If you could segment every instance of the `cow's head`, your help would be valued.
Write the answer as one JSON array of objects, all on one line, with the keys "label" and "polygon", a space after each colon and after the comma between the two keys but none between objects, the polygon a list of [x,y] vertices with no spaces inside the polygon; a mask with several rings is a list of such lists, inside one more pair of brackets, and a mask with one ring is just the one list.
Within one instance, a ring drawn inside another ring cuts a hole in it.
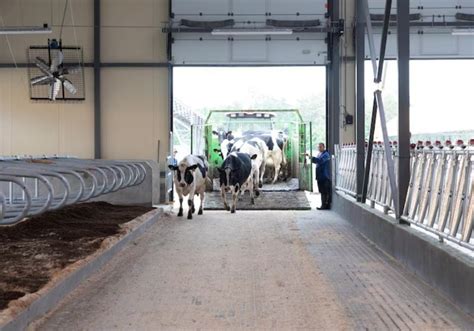
[{"label": "cow's head", "polygon": [[176,185],[180,187],[185,187],[192,184],[194,180],[195,169],[196,170],[198,166],[197,164],[195,165],[189,166],[185,163],[181,163],[177,166],[173,165],[169,165],[169,169],[173,171],[174,173],[174,177]]},{"label": "cow's head", "polygon": [[[234,175],[236,178],[241,166],[241,162],[235,154],[231,153],[225,160],[222,166],[218,168],[221,186],[232,186],[235,181]],[[255,160],[258,156],[257,154],[252,154],[254,155],[249,155],[251,160]],[[238,191],[238,183],[236,188]]]},{"label": "cow's head", "polygon": [[214,130],[212,131],[213,135],[217,136],[218,138],[219,143],[221,143],[225,140],[231,137],[232,135],[232,131],[228,131],[222,130],[216,131]]}]

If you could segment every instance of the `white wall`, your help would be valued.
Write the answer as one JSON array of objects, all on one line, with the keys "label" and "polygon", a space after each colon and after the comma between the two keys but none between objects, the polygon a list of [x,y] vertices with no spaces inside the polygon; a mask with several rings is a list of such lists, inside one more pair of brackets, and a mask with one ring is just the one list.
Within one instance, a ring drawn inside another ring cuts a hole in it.
[{"label": "white wall", "polygon": [[[87,157],[94,157],[94,118],[93,69],[85,68],[86,101],[70,103],[33,102],[29,98],[27,69],[0,69],[0,155],[23,154],[66,154]],[[160,140],[164,150],[168,145],[168,73],[166,68],[103,68],[102,73],[102,126],[103,158],[124,158],[157,159],[157,141]],[[166,62],[166,35],[161,32],[162,21],[166,21],[168,14],[168,0],[102,0],[101,62]],[[19,63],[27,63],[26,50],[31,45],[46,45],[48,38],[58,38],[65,0],[1,0],[0,11],[6,26],[20,26],[50,24],[53,28],[52,35],[9,36],[15,60]],[[84,49],[84,62],[93,62],[93,0],[69,0],[73,15],[68,8],[63,35],[63,45],[79,45]],[[5,36],[0,36],[0,63],[13,63]],[[161,153],[161,162],[166,156],[166,150]],[[76,27],[72,29],[72,17]]]},{"label": "white wall", "polygon": [[93,73],[91,69],[86,69],[85,73],[86,89],[86,101],[70,103],[52,103],[40,101],[36,102],[29,99],[27,69],[0,69],[0,155],[21,155],[66,154],[84,157],[93,157]]}]

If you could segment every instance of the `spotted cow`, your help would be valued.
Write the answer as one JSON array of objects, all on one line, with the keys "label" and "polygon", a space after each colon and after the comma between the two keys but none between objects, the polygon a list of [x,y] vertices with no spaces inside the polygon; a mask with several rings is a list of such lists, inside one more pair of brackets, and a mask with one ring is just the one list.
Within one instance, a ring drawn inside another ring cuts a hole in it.
[{"label": "spotted cow", "polygon": [[194,202],[194,196],[199,195],[201,200],[198,215],[203,215],[203,205],[206,186],[206,178],[209,167],[207,161],[203,156],[193,155],[189,155],[176,165],[169,165],[169,169],[174,172],[174,180],[176,187],[176,191],[178,195],[180,204],[178,216],[183,216],[183,198],[187,196],[189,209],[187,218],[192,220],[192,215],[195,211]]},{"label": "spotted cow", "polygon": [[[235,152],[231,152],[223,162],[222,166],[219,168],[219,175],[221,191],[221,195],[223,200],[225,209],[231,211],[231,213],[235,213],[238,196],[242,189],[246,188],[250,190],[251,201],[254,205],[253,172],[252,162],[257,158],[257,154],[250,156],[245,153]],[[226,194],[229,190],[232,194],[232,207],[227,206]]]}]

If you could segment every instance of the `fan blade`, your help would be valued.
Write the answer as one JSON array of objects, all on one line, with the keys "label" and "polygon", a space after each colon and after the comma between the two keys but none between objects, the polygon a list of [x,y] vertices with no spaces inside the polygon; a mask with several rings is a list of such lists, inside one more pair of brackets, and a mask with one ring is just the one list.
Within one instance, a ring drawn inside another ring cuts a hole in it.
[{"label": "fan blade", "polygon": [[77,89],[75,87],[68,79],[62,78],[63,85],[71,94],[75,94],[77,93]]},{"label": "fan blade", "polygon": [[35,77],[30,80],[30,82],[32,86],[37,85],[45,85],[54,82],[54,80],[48,75],[45,75],[41,76]]},{"label": "fan blade", "polygon": [[77,66],[75,67],[65,68],[63,69],[61,74],[77,74],[81,72],[82,68],[81,66]]},{"label": "fan blade", "polygon": [[50,100],[56,100],[56,98],[58,94],[61,87],[61,81],[58,79],[56,79],[53,84],[50,85],[50,87],[49,96]]},{"label": "fan blade", "polygon": [[53,76],[48,65],[42,58],[38,57],[36,57],[35,62],[36,65],[44,74],[50,76],[48,77],[53,77]]},{"label": "fan blade", "polygon": [[62,52],[60,50],[56,50],[53,54],[53,58],[52,58],[50,70],[53,72],[59,71],[58,70],[59,66],[63,63],[64,56]]}]

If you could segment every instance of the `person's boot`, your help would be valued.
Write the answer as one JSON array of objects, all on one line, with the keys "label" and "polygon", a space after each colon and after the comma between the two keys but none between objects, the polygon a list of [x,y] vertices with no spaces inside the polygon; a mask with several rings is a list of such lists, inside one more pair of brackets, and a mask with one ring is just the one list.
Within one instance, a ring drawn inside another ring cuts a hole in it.
[{"label": "person's boot", "polygon": [[324,204],[324,210],[329,210],[331,209],[330,196],[331,195],[327,195],[327,199],[325,203]]},{"label": "person's boot", "polygon": [[326,207],[327,195],[325,194],[321,194],[321,207],[317,207],[317,210],[324,210],[328,209]]}]

